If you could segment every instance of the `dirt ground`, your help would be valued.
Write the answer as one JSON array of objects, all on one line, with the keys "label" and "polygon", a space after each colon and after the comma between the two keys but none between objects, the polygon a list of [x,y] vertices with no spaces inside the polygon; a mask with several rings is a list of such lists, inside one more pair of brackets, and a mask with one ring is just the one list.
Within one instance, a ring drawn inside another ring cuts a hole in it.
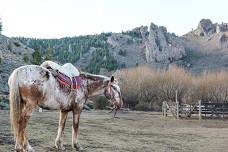
[{"label": "dirt ground", "polygon": [[[83,112],[80,122],[80,134],[79,139],[80,143],[87,152],[165,152],[170,152],[174,151],[181,152],[201,152],[205,151],[210,152],[223,152],[228,151],[228,120],[204,120],[200,121],[196,120],[176,120],[172,117],[162,118],[161,113],[149,112],[131,112],[119,113],[118,115],[121,119],[112,119],[113,114],[108,114],[108,111],[93,111],[91,112]],[[41,113],[34,112],[29,124],[28,130],[31,144],[37,152],[53,152],[57,150],[54,147],[54,140],[57,133],[58,117],[58,111],[46,111]],[[9,118],[9,111],[0,111],[0,152],[6,152],[13,151],[14,144],[13,137],[10,131]],[[72,151],[71,144],[71,133],[72,115],[70,112],[66,125],[65,131],[63,137],[67,152]]]}]

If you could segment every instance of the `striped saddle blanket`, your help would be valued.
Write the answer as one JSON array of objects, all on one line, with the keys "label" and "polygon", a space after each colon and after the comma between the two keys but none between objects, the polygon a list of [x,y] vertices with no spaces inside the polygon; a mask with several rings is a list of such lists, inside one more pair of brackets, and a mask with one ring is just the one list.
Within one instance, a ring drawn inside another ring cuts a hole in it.
[{"label": "striped saddle blanket", "polygon": [[81,77],[79,76],[70,77],[66,75],[65,74],[58,71],[57,70],[57,75],[55,76],[57,80],[60,84],[61,87],[64,87],[72,89],[80,89],[81,83]]}]

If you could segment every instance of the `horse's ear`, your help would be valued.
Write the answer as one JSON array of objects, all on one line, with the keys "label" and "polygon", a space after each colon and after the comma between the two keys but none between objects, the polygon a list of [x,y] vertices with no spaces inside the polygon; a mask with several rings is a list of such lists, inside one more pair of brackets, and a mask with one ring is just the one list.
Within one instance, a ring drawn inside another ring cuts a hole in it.
[{"label": "horse's ear", "polygon": [[114,82],[114,76],[111,77],[111,82]]}]

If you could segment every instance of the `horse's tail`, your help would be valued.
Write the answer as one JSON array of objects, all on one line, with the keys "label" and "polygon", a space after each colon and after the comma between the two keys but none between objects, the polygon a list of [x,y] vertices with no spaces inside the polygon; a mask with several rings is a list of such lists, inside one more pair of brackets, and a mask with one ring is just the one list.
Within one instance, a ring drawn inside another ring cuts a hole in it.
[{"label": "horse's tail", "polygon": [[16,138],[18,133],[19,127],[19,120],[21,113],[22,107],[21,98],[19,90],[18,81],[18,72],[16,69],[11,75],[8,81],[9,89],[9,93],[10,109],[10,113],[11,129],[14,133],[14,138]]}]

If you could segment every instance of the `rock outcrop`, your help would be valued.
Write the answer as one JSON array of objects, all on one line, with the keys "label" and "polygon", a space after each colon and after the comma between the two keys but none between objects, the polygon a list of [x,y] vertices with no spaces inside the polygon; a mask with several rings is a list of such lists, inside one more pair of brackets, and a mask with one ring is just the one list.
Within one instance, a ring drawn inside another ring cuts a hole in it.
[{"label": "rock outcrop", "polygon": [[149,63],[154,61],[157,62],[165,62],[169,63],[182,58],[185,56],[185,49],[182,43],[181,39],[174,34],[168,33],[166,28],[162,26],[158,27],[158,26],[152,23],[151,23],[149,31],[148,30],[149,34],[145,34],[147,28],[145,27],[141,27],[141,31],[140,29],[144,41],[145,41],[146,50],[145,55],[146,53],[146,59]]},{"label": "rock outcrop", "polygon": [[212,21],[208,19],[203,19],[199,22],[198,27],[195,31],[195,34],[199,36],[203,36],[210,35],[216,32],[216,25],[212,23]]},{"label": "rock outcrop", "polygon": [[226,23],[219,24],[217,23],[211,23],[213,22],[209,19],[204,19],[200,20],[200,21],[197,28],[193,31],[195,35],[202,36],[202,37],[207,36],[209,36],[216,33],[219,33],[228,31],[228,24]]},{"label": "rock outcrop", "polygon": [[[124,50],[128,53],[125,57],[117,56],[120,61],[121,62],[123,62],[119,59],[123,58],[123,61],[127,59],[128,55],[132,55],[130,60],[128,65],[132,66],[135,65],[149,63],[170,63],[174,61],[178,60],[182,58],[186,55],[185,53],[185,49],[183,44],[181,38],[180,38],[174,34],[168,33],[166,28],[162,26],[158,27],[158,26],[152,23],[151,24],[149,29],[149,31],[147,26],[144,26],[138,27],[130,31],[125,32],[121,33],[115,33],[110,36],[107,41],[114,49],[115,50]],[[130,61],[132,61],[131,59],[134,59],[132,63]]]},{"label": "rock outcrop", "polygon": [[198,73],[203,71],[207,71],[220,69],[227,69],[228,55],[228,24],[226,23],[220,23],[222,24],[214,23],[208,19],[202,19],[199,23],[197,28],[186,34],[182,37],[183,41],[184,44],[188,54],[187,59],[188,57],[188,62],[192,65],[190,70],[194,73]]}]

